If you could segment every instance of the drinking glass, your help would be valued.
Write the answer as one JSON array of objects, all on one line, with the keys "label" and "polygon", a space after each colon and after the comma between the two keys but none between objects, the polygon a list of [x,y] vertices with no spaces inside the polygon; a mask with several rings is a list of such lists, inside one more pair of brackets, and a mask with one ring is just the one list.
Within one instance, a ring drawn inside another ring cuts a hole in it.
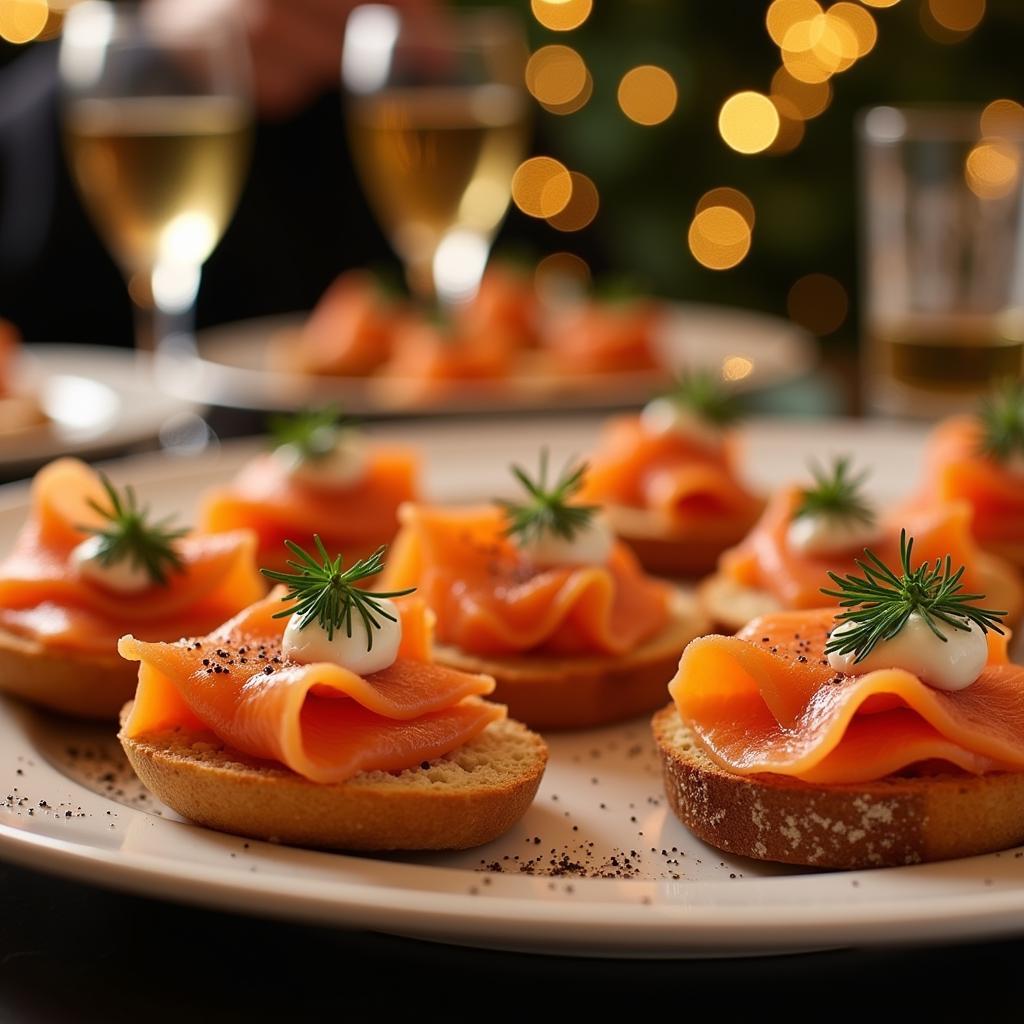
[{"label": "drinking glass", "polygon": [[525,154],[528,132],[528,108],[524,84],[526,46],[520,21],[508,10],[480,8],[467,11],[443,9],[408,14],[383,4],[356,6],[347,21],[342,60],[342,76],[348,100],[348,128],[355,165],[374,213],[404,265],[409,286],[420,298],[449,304],[470,299],[477,290],[495,232],[508,209],[513,173]]},{"label": "drinking glass", "polygon": [[63,33],[60,56],[63,134],[72,174],[85,205],[107,247],[124,274],[136,313],[137,348],[153,351],[173,326],[188,331],[203,263],[219,241],[236,205],[250,157],[252,112],[249,95],[248,54],[240,26],[226,18],[194,28],[175,16],[173,5],[118,3],[85,0],[69,9]]},{"label": "drinking glass", "polygon": [[904,416],[931,417],[967,409],[999,379],[1021,375],[1024,349],[1024,215],[1021,176],[1024,154],[1019,130],[1012,124],[998,126],[1000,134],[985,133],[981,112],[971,109],[878,107],[867,112],[860,121],[865,300],[864,386],[867,405],[875,411]]}]

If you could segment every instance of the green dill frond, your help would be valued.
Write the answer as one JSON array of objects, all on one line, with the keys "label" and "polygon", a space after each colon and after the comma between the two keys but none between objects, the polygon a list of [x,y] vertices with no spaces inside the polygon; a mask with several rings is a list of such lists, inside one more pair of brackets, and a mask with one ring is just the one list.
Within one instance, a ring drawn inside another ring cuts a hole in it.
[{"label": "green dill frond", "polygon": [[281,601],[294,602],[294,607],[275,613],[274,618],[297,615],[300,630],[316,620],[332,641],[335,632],[344,626],[347,636],[352,637],[352,613],[358,614],[364,625],[367,637],[367,651],[372,650],[374,630],[382,629],[381,619],[397,621],[379,602],[383,600],[410,595],[416,588],[390,592],[372,592],[358,588],[357,583],[382,572],[386,548],[383,544],[370,557],[355,562],[344,570],[342,555],[330,557],[318,534],[313,539],[319,559],[288,539],[284,544],[297,558],[286,563],[295,571],[290,573],[262,568],[261,573],[275,582],[286,584],[289,592]]},{"label": "green dill frond", "polygon": [[694,413],[701,419],[720,428],[730,426],[742,418],[742,411],[735,395],[724,383],[720,376],[709,370],[694,370],[682,374],[677,380],[674,389],[663,397],[679,406]]},{"label": "green dill frond", "polygon": [[355,427],[355,420],[344,415],[335,405],[324,408],[305,411],[291,415],[278,415],[270,418],[268,426],[274,448],[289,446],[294,449],[301,461],[314,461],[324,457],[334,450],[342,433]]},{"label": "green dill frond", "polygon": [[838,519],[856,520],[871,526],[875,520],[874,510],[862,493],[862,487],[868,475],[866,470],[856,474],[851,473],[849,457],[840,457],[835,459],[830,469],[814,463],[810,468],[815,483],[803,491],[799,502],[793,514],[794,520],[803,516],[823,516]]},{"label": "green dill frond", "polygon": [[900,540],[900,568],[895,573],[871,549],[865,549],[866,560],[856,560],[864,576],[829,574],[837,589],[821,589],[824,595],[838,599],[843,612],[837,616],[838,622],[855,624],[838,635],[834,632],[825,645],[825,654],[855,654],[855,662],[860,662],[880,643],[896,636],[914,612],[921,616],[934,634],[944,642],[948,639],[940,628],[940,623],[959,631],[969,631],[972,623],[987,633],[990,629],[1002,635],[1001,619],[1008,613],[979,607],[975,602],[984,600],[985,594],[962,593],[963,566],[953,572],[951,557],[912,567],[913,540],[903,529]]},{"label": "green dill frond", "polygon": [[1024,380],[1012,380],[1004,382],[982,401],[977,414],[982,431],[980,446],[981,453],[1002,463],[1015,454],[1024,455]]}]

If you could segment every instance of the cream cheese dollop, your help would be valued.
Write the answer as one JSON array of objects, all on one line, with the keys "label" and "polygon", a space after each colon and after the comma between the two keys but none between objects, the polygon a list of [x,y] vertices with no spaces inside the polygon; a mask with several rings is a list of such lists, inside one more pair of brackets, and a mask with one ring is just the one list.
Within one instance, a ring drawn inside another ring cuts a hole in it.
[{"label": "cream cheese dollop", "polygon": [[647,403],[640,414],[641,425],[650,434],[657,436],[669,434],[676,434],[706,448],[717,449],[722,445],[724,437],[722,429],[683,404],[668,397],[658,397]]},{"label": "cream cheese dollop", "polygon": [[328,488],[340,488],[352,486],[365,477],[369,459],[369,455],[364,439],[355,431],[341,431],[333,444],[315,458],[305,457],[295,444],[284,444],[274,450],[274,455],[293,479],[301,483]]},{"label": "cream cheese dollop", "polygon": [[402,624],[394,603],[388,599],[377,599],[376,603],[395,620],[374,612],[374,616],[381,628],[372,627],[372,646],[369,650],[366,627],[361,616],[354,609],[352,616],[352,635],[348,637],[345,624],[335,629],[331,638],[315,618],[303,628],[299,627],[300,616],[294,614],[289,620],[283,636],[282,651],[285,657],[301,663],[330,662],[361,676],[365,676],[389,667],[395,662],[402,639]]},{"label": "cream cheese dollop", "polygon": [[91,536],[72,549],[69,558],[71,568],[81,578],[115,592],[129,594],[138,593],[147,589],[153,585],[153,581],[145,567],[137,562],[134,558],[127,557],[105,564],[100,558],[102,539],[98,536]]},{"label": "cream cheese dollop", "polygon": [[867,546],[877,539],[879,532],[877,525],[854,516],[840,516],[823,513],[809,513],[792,519],[787,529],[786,542],[789,549],[800,554],[813,557],[850,551]]},{"label": "cream cheese dollop", "polygon": [[[844,654],[830,653],[827,657],[830,667],[845,674],[864,674],[875,670],[897,668],[910,672],[935,689],[953,692],[964,689],[976,681],[988,661],[988,646],[985,634],[977,624],[969,620],[963,620],[970,629],[960,630],[936,620],[936,625],[946,639],[942,640],[934,634],[921,614],[912,612],[901,630],[891,639],[879,642],[862,661],[854,663],[855,653]],[[832,634],[833,639],[856,627],[848,620],[836,627]]]},{"label": "cream cheese dollop", "polygon": [[516,541],[520,553],[526,561],[539,568],[571,566],[604,565],[609,561],[614,547],[614,534],[606,521],[600,516],[595,515],[584,525],[575,531],[570,539],[548,531],[530,537],[529,541]]}]

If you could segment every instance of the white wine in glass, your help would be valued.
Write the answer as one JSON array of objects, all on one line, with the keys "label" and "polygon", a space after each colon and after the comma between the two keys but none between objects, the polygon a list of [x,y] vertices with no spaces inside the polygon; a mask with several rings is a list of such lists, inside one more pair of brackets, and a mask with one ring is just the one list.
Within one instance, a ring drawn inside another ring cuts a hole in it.
[{"label": "white wine in glass", "polygon": [[435,18],[410,21],[393,9],[371,5],[355,8],[348,22],[342,68],[349,97],[348,125],[354,161],[375,215],[404,263],[411,288],[423,298],[451,302],[471,297],[479,282],[493,237],[509,206],[513,173],[524,156],[528,140],[528,106],[521,78],[525,49],[518,23],[503,11],[439,12]]},{"label": "white wine in glass", "polygon": [[137,313],[139,348],[154,348],[163,333],[160,324],[165,317],[186,313],[193,306],[202,264],[219,241],[236,206],[249,162],[252,114],[247,95],[244,55],[235,51],[242,39],[229,30],[185,40],[161,33],[159,23],[148,23],[143,10],[88,1],[70,11],[61,58],[64,87],[64,139],[74,180],[101,237],[126,276]]}]

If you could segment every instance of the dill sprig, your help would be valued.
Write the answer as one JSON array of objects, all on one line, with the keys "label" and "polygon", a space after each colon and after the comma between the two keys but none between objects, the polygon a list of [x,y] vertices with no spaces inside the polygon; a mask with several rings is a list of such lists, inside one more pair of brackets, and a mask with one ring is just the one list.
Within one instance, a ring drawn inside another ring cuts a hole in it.
[{"label": "dill sprig", "polygon": [[571,459],[562,471],[553,486],[549,486],[549,453],[546,447],[540,452],[539,471],[535,480],[521,466],[513,465],[510,470],[526,492],[526,500],[520,502],[500,499],[496,502],[504,511],[507,521],[505,533],[522,545],[537,540],[548,534],[570,540],[590,523],[598,509],[596,505],[571,504],[571,499],[580,491],[587,468],[585,461],[574,465]]},{"label": "dill sprig", "polygon": [[813,486],[803,489],[799,503],[793,513],[794,519],[804,516],[821,516],[862,522],[869,526],[875,522],[875,513],[861,491],[868,474],[867,470],[854,474],[850,472],[850,458],[838,457],[829,469],[813,463],[810,468],[814,481]]},{"label": "dill sprig", "polygon": [[1011,380],[1005,382],[982,401],[977,414],[982,432],[980,443],[981,453],[998,461],[1005,461],[1016,453],[1024,454],[1024,381]]},{"label": "dill sprig", "polygon": [[330,557],[319,535],[313,537],[319,560],[294,542],[286,540],[285,545],[297,558],[286,562],[295,571],[291,573],[261,568],[263,575],[288,587],[289,592],[281,601],[294,602],[294,607],[275,613],[274,618],[299,615],[298,628],[303,629],[316,620],[331,641],[335,632],[344,626],[347,637],[352,637],[353,612],[361,618],[367,635],[367,651],[372,650],[374,630],[382,629],[382,619],[398,620],[380,604],[381,600],[405,596],[413,592],[415,588],[389,592],[373,592],[360,589],[358,583],[381,572],[386,546],[382,545],[369,557],[355,562],[343,571],[343,556]]},{"label": "dill sprig", "polygon": [[856,563],[863,572],[863,576],[828,573],[837,589],[822,589],[822,594],[839,599],[839,606],[847,610],[836,617],[840,622],[855,624],[837,635],[834,631],[825,645],[825,653],[855,654],[855,663],[861,661],[880,643],[896,636],[913,613],[919,614],[937,638],[944,642],[948,639],[939,627],[939,622],[959,631],[969,631],[973,622],[985,633],[990,629],[1002,635],[1000,620],[1008,613],[979,607],[972,602],[983,600],[986,595],[962,593],[963,566],[953,572],[951,556],[912,568],[913,539],[903,529],[900,540],[900,573],[893,572],[871,549],[865,549],[866,561],[858,559]]},{"label": "dill sprig", "polygon": [[151,523],[149,507],[139,505],[133,487],[126,486],[122,494],[101,471],[98,475],[110,507],[104,507],[94,499],[88,499],[87,504],[106,521],[102,526],[79,526],[80,530],[100,538],[96,556],[101,565],[108,566],[127,560],[134,567],[143,568],[154,584],[166,585],[169,572],[182,570],[183,563],[174,543],[187,534],[188,528],[171,527],[172,515]]},{"label": "dill sprig", "polygon": [[693,370],[684,373],[677,378],[674,389],[663,397],[675,404],[696,414],[700,419],[719,427],[727,427],[742,418],[742,412],[735,395],[724,385],[719,376],[709,370]]},{"label": "dill sprig", "polygon": [[315,461],[329,455],[335,448],[343,431],[353,429],[356,423],[352,418],[345,416],[335,405],[320,409],[308,410],[291,415],[278,415],[270,418],[268,426],[274,447],[292,447],[301,461]]}]

